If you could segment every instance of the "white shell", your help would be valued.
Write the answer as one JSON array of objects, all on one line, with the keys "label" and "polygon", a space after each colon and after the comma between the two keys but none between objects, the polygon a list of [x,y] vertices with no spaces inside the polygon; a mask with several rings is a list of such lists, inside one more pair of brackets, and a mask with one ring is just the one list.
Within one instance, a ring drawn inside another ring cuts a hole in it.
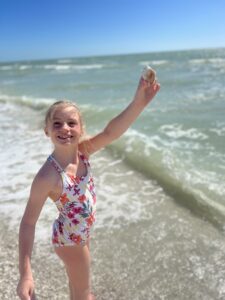
[{"label": "white shell", "polygon": [[156,73],[150,66],[145,66],[143,70],[142,75],[143,79],[150,82],[151,84],[155,81]]}]

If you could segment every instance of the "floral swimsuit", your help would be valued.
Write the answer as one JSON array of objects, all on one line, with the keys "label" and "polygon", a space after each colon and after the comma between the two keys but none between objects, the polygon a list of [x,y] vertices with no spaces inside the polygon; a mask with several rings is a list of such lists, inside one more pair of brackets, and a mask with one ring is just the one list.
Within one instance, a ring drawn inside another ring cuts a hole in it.
[{"label": "floral swimsuit", "polygon": [[89,161],[84,155],[79,153],[80,158],[84,163],[88,173],[84,176],[78,177],[67,175],[51,154],[48,158],[48,161],[53,165],[62,178],[63,188],[62,194],[58,200],[54,201],[59,211],[59,217],[54,221],[53,226],[52,242],[54,246],[58,246],[81,245],[86,243],[89,237],[91,229],[95,220],[96,206],[96,197],[94,183],[91,173]]}]

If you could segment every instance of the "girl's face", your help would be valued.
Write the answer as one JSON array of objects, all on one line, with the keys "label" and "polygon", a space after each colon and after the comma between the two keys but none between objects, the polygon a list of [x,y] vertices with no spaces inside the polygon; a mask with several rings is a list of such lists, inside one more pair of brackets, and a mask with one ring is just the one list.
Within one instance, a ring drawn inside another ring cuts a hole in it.
[{"label": "girl's face", "polygon": [[63,146],[72,145],[78,144],[80,138],[82,134],[82,132],[79,114],[75,108],[68,106],[70,107],[66,107],[62,108],[63,107],[56,108],[51,117],[48,121],[45,130],[46,135],[50,137],[52,141],[55,146],[59,145]]}]

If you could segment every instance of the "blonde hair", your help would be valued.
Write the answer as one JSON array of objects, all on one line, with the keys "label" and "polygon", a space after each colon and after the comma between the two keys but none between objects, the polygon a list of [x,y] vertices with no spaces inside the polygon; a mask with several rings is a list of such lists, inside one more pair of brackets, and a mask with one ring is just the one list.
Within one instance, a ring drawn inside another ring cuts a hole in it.
[{"label": "blonde hair", "polygon": [[46,112],[45,117],[45,126],[47,126],[48,121],[51,120],[52,120],[57,109],[62,108],[62,109],[64,108],[71,107],[75,109],[78,114],[81,128],[82,135],[81,138],[83,138],[86,133],[84,124],[81,112],[79,108],[76,103],[75,103],[71,101],[65,100],[61,100],[54,103],[50,106]]}]

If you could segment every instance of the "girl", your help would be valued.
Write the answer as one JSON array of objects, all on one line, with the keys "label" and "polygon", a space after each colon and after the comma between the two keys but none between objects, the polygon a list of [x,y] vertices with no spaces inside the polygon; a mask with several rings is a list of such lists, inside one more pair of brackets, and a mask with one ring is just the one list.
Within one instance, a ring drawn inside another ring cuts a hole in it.
[{"label": "girl", "polygon": [[133,100],[124,111],[110,121],[103,131],[92,137],[84,138],[84,130],[81,115],[78,108],[74,103],[65,101],[60,101],[53,104],[47,111],[45,121],[45,133],[51,140],[54,146],[54,151],[48,158],[35,177],[32,184],[29,199],[20,225],[19,238],[19,263],[20,279],[17,288],[17,292],[21,300],[30,300],[35,299],[34,290],[34,282],[31,269],[31,257],[35,230],[35,226],[44,203],[49,196],[54,201],[59,211],[59,217],[54,221],[52,240],[56,254],[61,258],[65,266],[69,281],[70,295],[70,300],[90,300],[94,298],[90,290],[90,262],[89,243],[90,231],[95,220],[95,205],[96,199],[93,179],[91,173],[89,161],[90,155],[109,144],[113,141],[121,136],[132,124],[160,89],[160,85],[155,81],[149,81],[143,76],[140,80]]}]

